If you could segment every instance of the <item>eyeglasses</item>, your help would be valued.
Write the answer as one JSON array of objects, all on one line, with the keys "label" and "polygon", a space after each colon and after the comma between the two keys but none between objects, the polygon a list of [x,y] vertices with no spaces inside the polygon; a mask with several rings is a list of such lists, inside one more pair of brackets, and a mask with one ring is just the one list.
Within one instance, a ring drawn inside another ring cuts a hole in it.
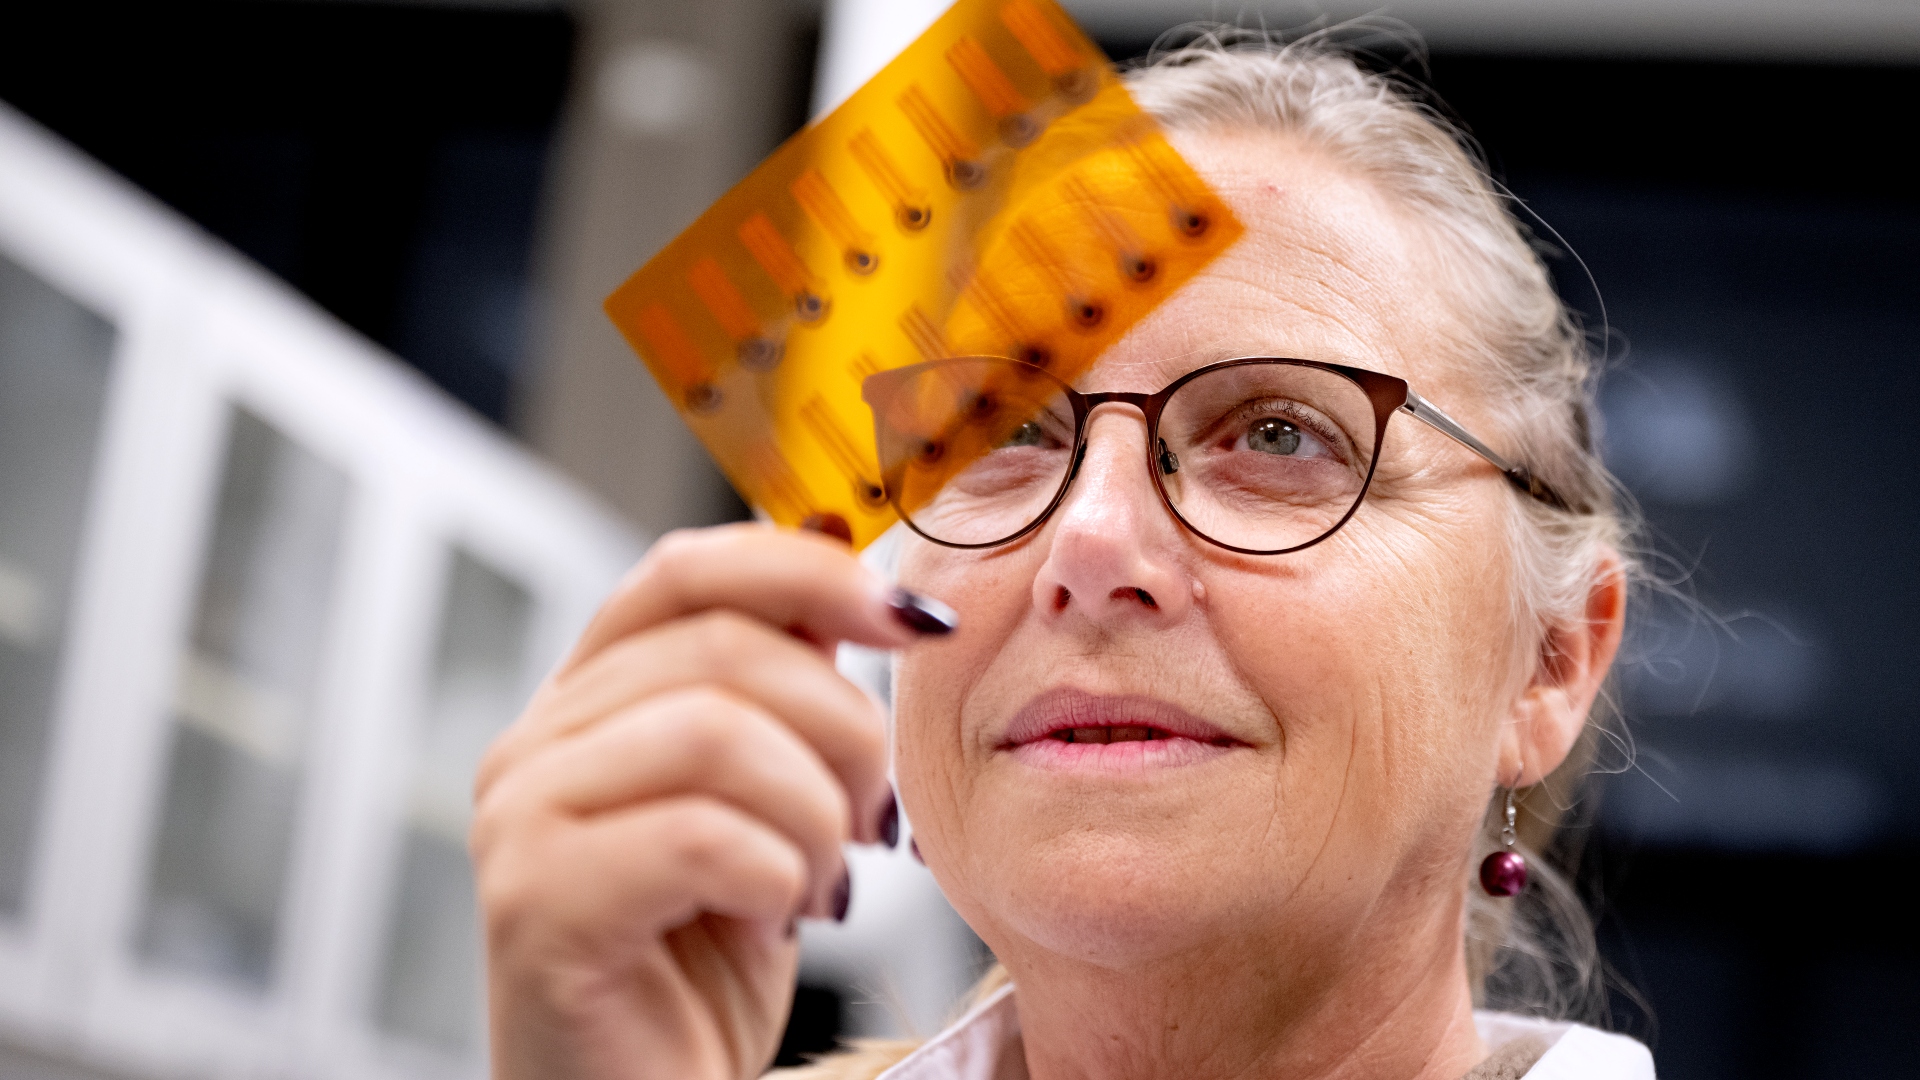
[{"label": "eyeglasses", "polygon": [[886,496],[903,521],[925,539],[954,548],[985,548],[1009,543],[1038,528],[1063,501],[1085,457],[1089,417],[1102,404],[1119,403],[1138,407],[1147,419],[1147,467],[1164,506],[1182,525],[1213,545],[1244,554],[1281,554],[1307,548],[1331,536],[1353,516],[1371,483],[1388,422],[1397,411],[1407,412],[1493,463],[1517,490],[1556,509],[1570,509],[1565,499],[1526,469],[1500,456],[1396,377],[1353,367],[1301,359],[1251,357],[1226,360],[1187,373],[1157,393],[1080,393],[1039,366],[1000,357],[955,357],[884,371],[865,379],[862,394],[872,410]]}]

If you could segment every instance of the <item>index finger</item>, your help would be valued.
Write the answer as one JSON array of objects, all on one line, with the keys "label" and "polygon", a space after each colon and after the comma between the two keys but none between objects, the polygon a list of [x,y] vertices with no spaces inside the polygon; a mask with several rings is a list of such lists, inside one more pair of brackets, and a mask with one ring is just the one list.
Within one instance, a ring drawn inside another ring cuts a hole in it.
[{"label": "index finger", "polygon": [[661,539],[616,589],[586,629],[557,673],[562,675],[615,640],[670,620],[718,607],[738,611],[820,644],[848,641],[876,648],[900,648],[952,621],[950,609],[892,588],[836,540],[813,534],[784,532],[752,523],[670,533]]}]

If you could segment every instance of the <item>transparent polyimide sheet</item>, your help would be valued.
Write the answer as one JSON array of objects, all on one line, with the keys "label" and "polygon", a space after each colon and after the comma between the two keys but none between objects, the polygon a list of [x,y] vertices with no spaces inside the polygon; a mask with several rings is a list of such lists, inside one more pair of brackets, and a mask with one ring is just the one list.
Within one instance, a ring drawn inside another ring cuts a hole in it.
[{"label": "transparent polyimide sheet", "polygon": [[12,261],[0,255],[0,920],[23,917],[40,816],[48,751],[66,635],[67,612],[116,334],[111,324]]},{"label": "transparent polyimide sheet", "polygon": [[441,1048],[457,1056],[477,1055],[481,1042],[481,929],[466,842],[475,774],[488,745],[516,716],[528,692],[527,648],[534,608],[533,596],[522,584],[465,550],[455,549],[450,558],[431,683],[420,722],[400,848],[400,863],[390,903],[385,955],[376,1005],[376,1022],[388,1033]]},{"label": "transparent polyimide sheet", "polygon": [[[743,497],[769,519],[793,526],[819,514],[845,519],[859,548],[896,521],[888,465],[877,457],[872,417],[861,397],[864,380],[878,372],[957,354],[1020,358],[1069,381],[1240,235],[1241,225],[1130,98],[1102,54],[1051,0],[960,0],[928,31],[839,108],[796,135],[609,297],[605,308]],[[949,438],[943,467],[964,468],[964,447],[992,447],[990,437]],[[959,414],[924,418],[936,430],[967,425]]]},{"label": "transparent polyimide sheet", "polygon": [[222,980],[236,988],[263,991],[272,983],[315,690],[334,590],[337,557],[350,486],[347,477],[249,411],[232,409],[225,464],[191,639],[180,661],[165,786],[138,946],[147,964]]}]

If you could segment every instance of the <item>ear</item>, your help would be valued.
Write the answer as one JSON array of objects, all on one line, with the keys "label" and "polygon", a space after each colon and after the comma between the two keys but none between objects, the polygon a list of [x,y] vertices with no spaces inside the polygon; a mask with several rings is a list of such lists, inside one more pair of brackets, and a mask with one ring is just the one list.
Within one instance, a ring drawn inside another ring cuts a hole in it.
[{"label": "ear", "polygon": [[1496,782],[1502,786],[1528,787],[1541,781],[1564,761],[1583,731],[1589,711],[1617,653],[1624,627],[1626,584],[1623,563],[1617,552],[1608,547],[1595,559],[1589,576],[1584,620],[1550,630],[1543,639],[1532,676],[1513,704],[1513,711],[1501,734]]}]

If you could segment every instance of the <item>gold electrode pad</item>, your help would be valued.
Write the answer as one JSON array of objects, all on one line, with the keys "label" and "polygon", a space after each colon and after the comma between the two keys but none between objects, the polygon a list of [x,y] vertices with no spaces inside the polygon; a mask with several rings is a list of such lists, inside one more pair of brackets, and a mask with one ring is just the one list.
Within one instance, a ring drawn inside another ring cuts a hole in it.
[{"label": "gold electrode pad", "polygon": [[[1011,356],[1072,382],[1124,333],[1238,237],[1242,226],[1130,98],[1103,55],[1051,0],[961,0],[843,105],[794,136],[609,297],[606,310],[739,492],[762,515],[790,527],[833,514],[846,522],[858,549],[897,521],[876,443],[862,382],[879,371],[951,356]],[[994,432],[957,433],[942,468],[955,471],[993,445]],[[968,418],[958,412],[920,418],[929,429],[964,429]],[[950,399],[974,403],[1007,389],[983,387]]]}]

